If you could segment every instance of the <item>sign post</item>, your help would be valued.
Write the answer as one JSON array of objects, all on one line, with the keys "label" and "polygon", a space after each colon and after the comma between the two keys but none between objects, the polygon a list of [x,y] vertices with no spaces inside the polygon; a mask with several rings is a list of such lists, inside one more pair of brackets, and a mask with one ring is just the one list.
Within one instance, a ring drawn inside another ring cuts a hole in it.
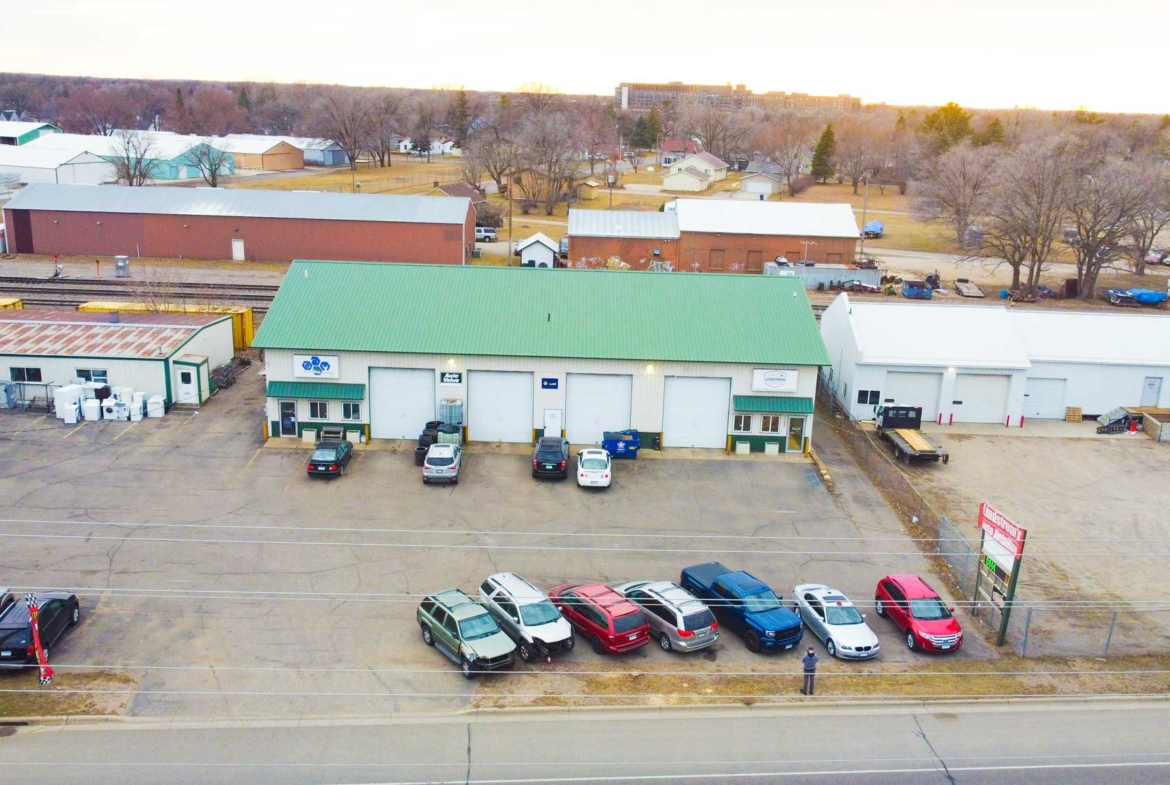
[{"label": "sign post", "polygon": [[982,503],[979,509],[979,524],[981,532],[981,553],[985,555],[979,565],[975,589],[976,602],[981,597],[1000,609],[1001,616],[996,645],[1001,646],[1005,643],[1010,615],[1014,601],[1027,531],[1015,524],[988,504]]}]

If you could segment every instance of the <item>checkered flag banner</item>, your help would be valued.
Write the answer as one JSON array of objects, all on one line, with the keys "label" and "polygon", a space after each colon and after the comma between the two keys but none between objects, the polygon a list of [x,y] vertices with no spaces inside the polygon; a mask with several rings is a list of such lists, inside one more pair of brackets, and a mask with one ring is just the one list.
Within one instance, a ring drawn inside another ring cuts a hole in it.
[{"label": "checkered flag banner", "polygon": [[46,686],[51,683],[54,673],[47,661],[41,642],[39,628],[39,602],[34,594],[29,593],[24,596],[30,615],[33,640],[40,673],[39,678],[42,686]]}]

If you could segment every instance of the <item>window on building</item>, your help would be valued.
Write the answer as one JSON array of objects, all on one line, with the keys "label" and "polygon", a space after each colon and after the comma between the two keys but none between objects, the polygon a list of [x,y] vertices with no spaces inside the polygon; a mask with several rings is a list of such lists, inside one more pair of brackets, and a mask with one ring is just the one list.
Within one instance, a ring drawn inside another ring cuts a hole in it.
[{"label": "window on building", "polygon": [[858,390],[857,399],[857,403],[863,405],[877,405],[880,401],[880,391],[874,390]]},{"label": "window on building", "polygon": [[752,431],[753,419],[753,415],[749,414],[736,414],[734,417],[733,431],[737,433],[749,433]]},{"label": "window on building", "polygon": [[781,416],[777,415],[763,415],[761,418],[761,432],[766,433],[778,433],[780,429]]},{"label": "window on building", "polygon": [[309,415],[310,419],[324,420],[328,419],[328,402],[324,401],[309,401]]},{"label": "window on building", "polygon": [[356,421],[361,419],[361,403],[343,403],[343,419]]},{"label": "window on building", "polygon": [[91,382],[103,384],[108,384],[108,374],[107,370],[99,369],[76,369],[75,376],[87,382]]},{"label": "window on building", "polygon": [[10,381],[17,382],[42,383],[42,378],[41,369],[37,368],[10,368]]}]

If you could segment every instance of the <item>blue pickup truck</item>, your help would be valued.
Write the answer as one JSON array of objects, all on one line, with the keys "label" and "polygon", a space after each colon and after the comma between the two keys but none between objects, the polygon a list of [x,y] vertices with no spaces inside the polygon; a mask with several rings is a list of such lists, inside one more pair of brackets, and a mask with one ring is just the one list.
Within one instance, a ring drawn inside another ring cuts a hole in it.
[{"label": "blue pickup truck", "polygon": [[764,583],[747,572],[731,570],[717,562],[709,562],[682,569],[680,585],[705,602],[715,614],[721,625],[741,635],[749,651],[793,649],[802,639],[803,629],[801,620],[791,609],[782,606],[781,598]]}]

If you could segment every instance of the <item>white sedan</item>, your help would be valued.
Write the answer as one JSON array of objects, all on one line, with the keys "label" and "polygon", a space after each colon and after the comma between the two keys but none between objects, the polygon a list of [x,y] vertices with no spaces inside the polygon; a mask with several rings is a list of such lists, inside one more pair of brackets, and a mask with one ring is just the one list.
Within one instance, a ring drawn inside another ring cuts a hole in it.
[{"label": "white sedan", "polygon": [[824,644],[829,656],[845,659],[867,659],[876,657],[880,650],[880,643],[877,636],[865,622],[865,617],[843,593],[821,584],[804,584],[795,586],[792,593],[795,609],[804,623]]},{"label": "white sedan", "polygon": [[612,466],[610,454],[605,449],[583,449],[578,452],[577,459],[577,482],[580,487],[610,487],[612,474]]}]

